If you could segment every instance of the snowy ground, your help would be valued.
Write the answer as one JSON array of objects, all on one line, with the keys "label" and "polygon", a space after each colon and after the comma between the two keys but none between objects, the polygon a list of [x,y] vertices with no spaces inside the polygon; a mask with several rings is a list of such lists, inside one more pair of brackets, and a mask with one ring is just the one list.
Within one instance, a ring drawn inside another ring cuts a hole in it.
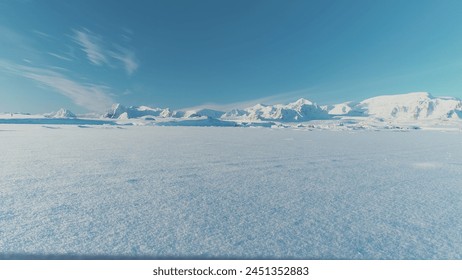
[{"label": "snowy ground", "polygon": [[257,128],[211,127],[100,126],[3,124],[0,128],[0,258],[212,258],[377,259],[462,259],[462,133],[434,131],[335,131]]}]

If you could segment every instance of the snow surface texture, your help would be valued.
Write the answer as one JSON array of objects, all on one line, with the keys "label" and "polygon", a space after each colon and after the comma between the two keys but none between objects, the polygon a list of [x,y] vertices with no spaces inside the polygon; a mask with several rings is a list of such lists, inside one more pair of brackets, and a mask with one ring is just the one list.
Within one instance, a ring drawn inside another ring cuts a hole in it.
[{"label": "snow surface texture", "polygon": [[50,126],[3,124],[0,129],[0,258],[223,258],[330,259],[462,259],[462,153],[460,132],[412,131],[406,133],[390,131],[329,131],[297,129],[220,127],[159,127],[100,125],[96,126],[54,125]]}]

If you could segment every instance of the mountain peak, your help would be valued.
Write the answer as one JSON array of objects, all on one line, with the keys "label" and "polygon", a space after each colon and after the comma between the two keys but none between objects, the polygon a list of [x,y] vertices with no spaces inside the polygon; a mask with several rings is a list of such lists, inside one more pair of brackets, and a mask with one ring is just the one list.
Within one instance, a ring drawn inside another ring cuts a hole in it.
[{"label": "mountain peak", "polygon": [[289,103],[289,105],[313,105],[313,102],[304,98],[301,98],[296,101],[292,103]]},{"label": "mountain peak", "polygon": [[57,112],[52,113],[47,117],[54,118],[76,118],[76,115],[72,112],[69,110],[64,108],[60,108]]},{"label": "mountain peak", "polygon": [[107,111],[104,115],[104,117],[109,118],[117,118],[127,110],[127,108],[119,103],[118,103],[111,105],[111,109]]}]

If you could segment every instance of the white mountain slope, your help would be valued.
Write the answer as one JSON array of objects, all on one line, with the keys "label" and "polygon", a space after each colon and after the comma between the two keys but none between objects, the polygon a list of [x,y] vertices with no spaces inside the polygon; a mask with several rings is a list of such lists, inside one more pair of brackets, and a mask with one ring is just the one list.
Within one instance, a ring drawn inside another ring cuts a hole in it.
[{"label": "white mountain slope", "polygon": [[49,114],[44,115],[49,118],[75,118],[77,117],[74,113],[69,110],[62,108],[56,112]]},{"label": "white mountain slope", "polygon": [[120,104],[114,104],[109,111],[104,114],[102,117],[115,119],[119,118],[123,119],[134,118],[138,118],[146,116],[154,116],[167,117],[171,116],[171,112],[168,108],[164,109],[158,108],[153,108],[145,106],[133,107],[135,106],[126,107]]},{"label": "white mountain slope", "polygon": [[223,118],[237,118],[242,117],[246,115],[247,115],[247,111],[240,109],[233,109],[225,113],[222,117]]},{"label": "white mountain slope", "polygon": [[361,113],[368,116],[372,116],[377,118],[401,120],[413,120],[458,119],[462,117],[462,104],[461,100],[449,97],[445,98],[440,97],[436,98],[425,92],[417,92],[405,94],[380,96],[367,99],[361,102],[352,109],[349,113]]},{"label": "white mountain slope", "polygon": [[187,118],[206,117],[217,119],[221,118],[225,113],[226,112],[211,109],[203,108],[205,109],[195,110],[191,110],[184,112],[183,118]]},{"label": "white mountain slope", "polygon": [[352,102],[347,102],[339,104],[322,106],[330,115],[345,116],[355,116],[372,117],[385,120],[406,121],[442,120],[455,119],[462,119],[462,101],[456,98],[450,97],[434,97],[428,93],[424,92],[416,92],[404,94],[378,96],[364,100],[358,103]]}]

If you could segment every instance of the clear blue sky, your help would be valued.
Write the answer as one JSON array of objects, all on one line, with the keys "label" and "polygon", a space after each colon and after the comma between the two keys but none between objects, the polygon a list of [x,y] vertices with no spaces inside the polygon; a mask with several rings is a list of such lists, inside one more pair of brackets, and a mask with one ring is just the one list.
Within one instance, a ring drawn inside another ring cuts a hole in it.
[{"label": "clear blue sky", "polygon": [[437,96],[451,96],[462,97],[462,1],[401,1],[385,0],[381,1],[277,0],[146,0],[0,0],[0,111],[48,112],[64,107],[77,112],[102,111],[113,103],[132,105],[144,105],[177,109],[204,105],[220,108],[241,106],[258,102],[288,102],[303,97],[321,104],[363,99],[374,95],[427,91]]}]

